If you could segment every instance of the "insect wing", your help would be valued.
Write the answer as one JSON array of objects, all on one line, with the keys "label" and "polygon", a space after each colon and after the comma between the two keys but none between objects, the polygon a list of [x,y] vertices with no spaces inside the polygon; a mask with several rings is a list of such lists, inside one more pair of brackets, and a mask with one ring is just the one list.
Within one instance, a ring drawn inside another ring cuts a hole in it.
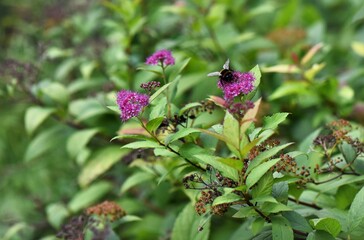
[{"label": "insect wing", "polygon": [[227,60],[223,66],[223,69],[229,70],[230,69],[229,65],[230,61],[228,58]]},{"label": "insect wing", "polygon": [[221,73],[219,72],[212,72],[206,75],[210,77],[217,76],[221,76]]}]

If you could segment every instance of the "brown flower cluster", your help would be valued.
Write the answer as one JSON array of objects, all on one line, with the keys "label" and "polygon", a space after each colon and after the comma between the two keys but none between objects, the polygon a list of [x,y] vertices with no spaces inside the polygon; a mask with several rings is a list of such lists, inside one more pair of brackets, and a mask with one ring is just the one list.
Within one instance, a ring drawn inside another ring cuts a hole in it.
[{"label": "brown flower cluster", "polygon": [[71,220],[63,226],[62,226],[61,230],[57,233],[56,237],[68,240],[83,240],[84,238],[84,234],[83,230],[87,223],[88,219],[86,216],[80,215],[82,216],[78,216],[71,218]]},{"label": "brown flower cluster", "polygon": [[126,215],[126,213],[117,203],[109,201],[104,201],[104,202],[94,206],[90,207],[87,209],[86,209],[85,213],[90,216],[91,215],[97,215],[101,217],[107,217],[110,221],[114,221],[120,219]]},{"label": "brown flower cluster", "polygon": [[248,156],[248,159],[251,161],[260,154],[260,153],[270,149],[279,145],[280,143],[280,141],[276,139],[269,139],[258,145],[256,146],[251,149]]}]

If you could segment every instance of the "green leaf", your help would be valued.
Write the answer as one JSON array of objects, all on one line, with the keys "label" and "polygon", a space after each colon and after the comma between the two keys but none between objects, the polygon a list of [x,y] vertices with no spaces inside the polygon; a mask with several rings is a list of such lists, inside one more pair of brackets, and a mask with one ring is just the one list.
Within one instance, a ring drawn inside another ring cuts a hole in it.
[{"label": "green leaf", "polygon": [[242,123],[240,127],[240,135],[246,134],[245,133],[246,131],[252,123],[252,122],[256,121],[256,117],[258,113],[261,102],[261,98],[258,99],[258,100],[254,102],[254,107],[253,109],[249,109],[244,116],[242,120]]},{"label": "green leaf", "polygon": [[85,130],[81,130],[76,132],[70,136],[67,142],[67,150],[71,157],[74,158],[78,155],[87,144],[90,140],[98,131],[98,129],[87,129]]},{"label": "green leaf", "polygon": [[364,187],[361,188],[361,189],[356,195],[353,201],[349,210],[348,218],[347,223],[348,221],[348,233],[352,236],[364,236],[364,213],[363,209],[364,203]]},{"label": "green leaf", "polygon": [[199,154],[194,156],[202,162],[206,164],[209,164],[215,168],[222,173],[222,175],[231,179],[235,181],[238,181],[239,179],[239,175],[237,170],[233,168],[228,165],[221,162],[219,157],[208,155],[201,155]]},{"label": "green leaf", "polygon": [[241,197],[231,192],[232,193],[229,193],[225,195],[220,196],[216,198],[215,199],[213,202],[212,206],[213,206],[225,203],[230,203],[238,201],[241,201],[242,199]]},{"label": "green leaf", "polygon": [[27,108],[27,110],[25,116],[25,128],[28,134],[31,135],[32,135],[35,130],[40,126],[40,124],[44,122],[44,120],[48,118],[55,110],[56,109],[50,108],[46,108],[34,106]]},{"label": "green leaf", "polygon": [[112,185],[107,182],[103,181],[101,182],[95,183],[87,188],[76,194],[68,204],[68,208],[71,212],[75,213],[89,206],[94,203],[98,200],[102,198],[102,196],[103,196],[112,189]]},{"label": "green leaf", "polygon": [[46,208],[47,219],[50,224],[55,228],[60,228],[63,222],[70,214],[68,210],[64,204],[60,203],[52,203],[54,204],[49,204]]},{"label": "green leaf", "polygon": [[181,115],[186,111],[192,108],[202,106],[202,104],[197,102],[192,102],[194,103],[189,103],[184,106],[184,107],[179,110],[179,115]]},{"label": "green leaf", "polygon": [[335,195],[336,203],[337,208],[345,210],[348,206],[350,206],[358,191],[357,188],[351,185],[342,185],[344,186],[340,186]]},{"label": "green leaf", "polygon": [[254,84],[254,88],[256,89],[260,84],[261,77],[261,73],[260,69],[258,65],[257,65],[252,69],[250,71],[253,75],[255,79]]},{"label": "green leaf", "polygon": [[239,127],[239,123],[227,110],[226,113],[224,120],[223,129],[223,135],[230,140],[230,143],[227,144],[228,148],[237,156],[239,157],[239,150],[238,152],[240,139]]},{"label": "green leaf", "polygon": [[128,178],[126,180],[123,184],[120,191],[122,193],[124,193],[131,188],[139,184],[150,180],[154,178],[155,176],[152,174],[145,172],[138,172],[132,175]]},{"label": "green leaf", "polygon": [[195,133],[200,132],[198,129],[190,128],[182,128],[176,133],[168,135],[165,140],[165,144],[167,145],[179,139],[187,136],[191,134],[191,133]]},{"label": "green leaf", "polygon": [[308,88],[308,84],[304,82],[294,82],[290,81],[285,83],[278,88],[270,95],[269,100],[273,100],[277,99],[291,95],[296,94],[304,94],[309,91],[306,89]]},{"label": "green leaf", "polygon": [[341,150],[344,158],[347,163],[350,163],[354,161],[357,157],[357,153],[354,147],[346,142],[343,142],[341,146]]},{"label": "green leaf", "polygon": [[268,172],[264,174],[264,175],[252,189],[252,192],[251,192],[253,199],[263,196],[269,196],[272,194],[273,180],[273,176],[271,172]]},{"label": "green leaf", "polygon": [[320,218],[318,219],[310,219],[310,223],[314,228],[318,230],[322,230],[327,232],[331,234],[331,235],[335,237],[339,234],[341,230],[341,226],[339,221],[333,218]]},{"label": "green leaf", "polygon": [[147,123],[146,127],[149,132],[153,132],[154,133],[156,129],[160,126],[164,119],[164,117],[159,117],[155,118],[151,120]]},{"label": "green leaf", "polygon": [[329,232],[318,230],[319,231],[314,230],[316,231],[309,233],[309,234],[306,239],[307,240],[335,240],[337,239],[328,233]]},{"label": "green leaf", "polygon": [[48,96],[55,101],[62,104],[66,104],[69,100],[69,94],[66,88],[61,84],[57,82],[51,82],[53,83],[42,84],[41,89],[42,93]]},{"label": "green leaf", "polygon": [[272,218],[271,216],[272,224],[272,234],[273,240],[285,240],[294,239],[293,231],[291,227],[289,222],[284,217],[280,216],[273,216]]},{"label": "green leaf", "polygon": [[168,83],[164,85],[153,94],[149,99],[149,101],[150,103],[154,101],[153,100],[157,97],[166,89],[167,89],[172,82],[171,82],[169,83]]},{"label": "green leaf", "polygon": [[85,100],[80,100],[72,101],[69,106],[69,112],[76,117],[76,121],[80,122],[92,117],[97,116],[103,114],[109,113],[109,112],[106,107],[102,106],[100,102],[95,99],[83,99]]},{"label": "green leaf", "polygon": [[274,184],[272,190],[272,194],[275,199],[277,199],[277,201],[284,203],[286,203],[288,199],[288,188],[289,190],[288,183],[285,181],[281,182],[279,182]]},{"label": "green leaf", "polygon": [[178,70],[174,72],[172,78],[176,78],[176,76],[177,76],[185,69],[189,62],[190,62],[191,58],[188,58],[182,62],[183,63],[179,65],[181,65],[178,69]]},{"label": "green leaf", "polygon": [[[198,216],[194,208],[191,204],[187,204],[186,206],[178,216],[175,222],[173,227],[171,239],[174,240],[184,240],[188,239],[201,240],[208,240],[210,231],[210,220],[209,218],[203,226],[200,225],[200,221],[201,217]],[[203,227],[203,231],[197,231],[202,227]]]},{"label": "green leaf", "polygon": [[59,137],[62,133],[63,129],[58,126],[54,127],[46,130],[37,135],[29,144],[25,153],[24,160],[26,162],[28,162],[44,154],[51,149],[59,144],[60,140]]},{"label": "green leaf", "polygon": [[275,158],[277,159],[273,159],[267,162],[265,162],[261,164],[257,167],[252,170],[249,174],[246,179],[246,182],[247,188],[251,188],[254,184],[258,182],[263,175],[273,166],[279,161],[282,159],[278,158]]},{"label": "green leaf", "polygon": [[352,42],[351,46],[353,51],[357,54],[362,57],[364,57],[364,43],[356,41],[355,41],[353,42]]},{"label": "green leaf", "polygon": [[258,214],[254,209],[248,206],[244,206],[242,207],[231,217],[236,218],[245,218],[255,216],[259,215]]},{"label": "green leaf", "polygon": [[301,215],[294,211],[288,211],[286,212],[282,212],[282,215],[289,221],[292,228],[296,230],[308,233],[312,231],[312,227],[311,227],[306,219]]},{"label": "green leaf", "polygon": [[147,141],[139,141],[130,143],[123,146],[121,148],[137,149],[142,148],[162,148],[165,146],[161,146],[158,142],[150,140],[145,140]]},{"label": "green leaf", "polygon": [[286,211],[292,211],[292,208],[288,206],[278,202],[277,203],[273,202],[266,202],[262,204],[261,211],[268,214],[272,213],[276,213]]},{"label": "green leaf", "polygon": [[289,146],[294,143],[288,143],[283,145],[275,147],[260,153],[258,156],[253,159],[249,165],[247,170],[245,174],[249,174],[253,169],[259,165],[264,161],[269,158],[275,155],[280,151],[285,148]]},{"label": "green leaf", "polygon": [[121,114],[121,111],[118,106],[106,106],[107,108],[116,113],[119,115]]},{"label": "green leaf", "polygon": [[252,224],[252,226],[251,226],[253,234],[255,235],[262,231],[263,227],[264,227],[265,221],[263,218],[259,217],[257,218],[256,218]]},{"label": "green leaf", "polygon": [[281,123],[286,119],[289,114],[290,113],[277,113],[270,116],[264,117],[263,122],[263,129],[270,129],[275,130],[278,126]]},{"label": "green leaf", "polygon": [[240,171],[242,170],[243,166],[244,165],[242,161],[236,159],[228,158],[224,158],[219,160],[220,162],[225,164],[231,167],[232,167],[237,170]]},{"label": "green leaf", "polygon": [[119,147],[108,147],[102,149],[95,153],[87,163],[83,169],[78,177],[79,184],[83,187],[89,184],[93,181],[99,176],[103,174],[122,158],[122,157],[128,153],[128,151],[124,149],[119,149]]}]

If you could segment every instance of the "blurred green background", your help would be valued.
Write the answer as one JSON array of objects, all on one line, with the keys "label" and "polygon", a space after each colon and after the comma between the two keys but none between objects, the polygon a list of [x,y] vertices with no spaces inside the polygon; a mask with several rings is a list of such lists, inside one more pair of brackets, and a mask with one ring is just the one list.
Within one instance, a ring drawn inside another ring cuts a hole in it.
[{"label": "blurred green background", "polygon": [[[202,100],[211,95],[221,95],[214,79],[206,77],[207,73],[220,69],[228,57],[234,70],[247,71],[258,64],[263,72],[260,93],[264,102],[262,114],[284,111],[292,113],[284,128],[280,132],[282,138],[299,143],[313,130],[336,118],[345,118],[360,124],[364,123],[364,4],[362,0],[295,0],[289,1],[267,0],[175,0],[148,1],[144,0],[76,0],[72,1],[54,0],[15,1],[3,0],[0,5],[0,235],[5,239],[52,239],[66,218],[103,199],[118,201],[131,214],[142,216],[144,221],[126,224],[118,232],[123,239],[154,239],[167,234],[176,215],[188,198],[167,183],[139,189],[120,195],[120,186],[131,171],[124,163],[130,155],[119,150],[120,143],[110,141],[116,134],[121,125],[119,117],[107,109],[106,105],[112,105],[115,92],[123,88],[138,90],[141,83],[155,79],[155,75],[137,70],[154,51],[164,48],[171,50],[176,59],[176,65],[181,65],[186,58],[191,59],[180,80],[175,105],[182,106],[189,102]],[[216,229],[212,239],[220,239],[227,233],[237,229],[240,223],[225,219],[223,227]],[[321,44],[309,59],[307,54],[316,44]]]}]

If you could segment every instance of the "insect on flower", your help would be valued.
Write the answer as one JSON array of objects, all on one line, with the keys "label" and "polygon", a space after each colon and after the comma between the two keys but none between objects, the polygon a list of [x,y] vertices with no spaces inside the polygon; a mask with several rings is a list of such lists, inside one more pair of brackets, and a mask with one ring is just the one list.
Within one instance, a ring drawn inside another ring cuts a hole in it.
[{"label": "insect on flower", "polygon": [[223,69],[219,72],[213,72],[208,74],[207,76],[211,77],[212,76],[218,76],[221,83],[223,85],[227,83],[231,83],[234,79],[233,71],[229,66],[230,61],[228,58],[227,60],[223,66]]}]

